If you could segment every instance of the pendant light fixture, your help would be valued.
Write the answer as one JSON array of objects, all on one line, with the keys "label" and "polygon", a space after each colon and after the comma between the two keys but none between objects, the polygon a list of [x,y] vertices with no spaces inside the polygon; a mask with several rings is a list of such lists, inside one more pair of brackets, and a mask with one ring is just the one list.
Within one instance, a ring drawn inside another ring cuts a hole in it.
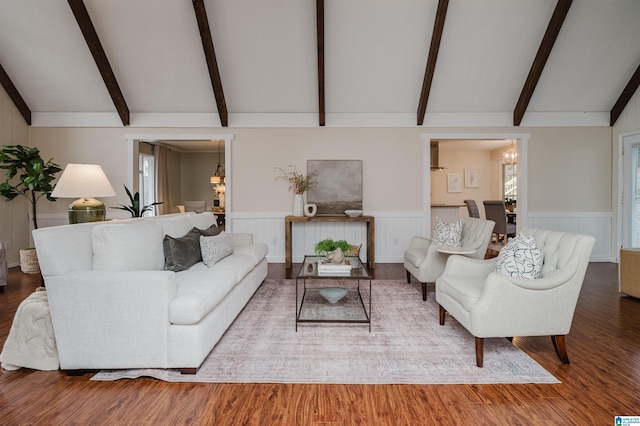
[{"label": "pendant light fixture", "polygon": [[503,165],[512,165],[517,163],[517,151],[515,147],[514,146],[514,142],[512,139],[510,149],[506,151],[502,154],[502,160],[501,160]]},{"label": "pendant light fixture", "polygon": [[225,180],[225,173],[224,166],[221,162],[221,157],[220,140],[218,140],[218,163],[216,169],[216,170],[213,176],[211,176],[210,181],[211,184],[219,184],[224,182]]}]

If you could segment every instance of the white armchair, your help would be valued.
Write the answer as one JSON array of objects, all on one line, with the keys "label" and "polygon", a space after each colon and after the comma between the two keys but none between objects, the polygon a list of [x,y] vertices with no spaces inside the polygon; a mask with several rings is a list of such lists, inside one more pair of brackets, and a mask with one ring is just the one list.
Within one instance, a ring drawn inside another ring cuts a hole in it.
[{"label": "white armchair", "polygon": [[543,256],[542,279],[525,279],[512,277],[495,272],[496,259],[484,260],[469,259],[458,256],[449,257],[444,273],[436,280],[436,300],[440,307],[440,325],[444,325],[445,313],[449,313],[475,337],[477,367],[483,367],[483,339],[487,337],[550,336],[557,355],[564,364],[570,363],[566,351],[565,337],[569,332],[578,298],[595,240],[592,236],[573,234],[555,231],[532,229],[525,229],[521,232],[534,238]]},{"label": "white armchair", "polygon": [[[432,243],[431,240],[423,237],[415,236],[412,240],[409,247],[404,254],[404,266],[407,272],[407,282],[410,283],[412,274],[422,285],[423,301],[427,299],[427,283],[434,283],[444,270],[449,254],[442,253],[437,250],[438,246]],[[462,225],[462,245],[461,249],[468,249],[471,253],[464,255],[471,258],[480,259],[484,259],[495,223],[494,222],[476,218],[464,218]]]}]

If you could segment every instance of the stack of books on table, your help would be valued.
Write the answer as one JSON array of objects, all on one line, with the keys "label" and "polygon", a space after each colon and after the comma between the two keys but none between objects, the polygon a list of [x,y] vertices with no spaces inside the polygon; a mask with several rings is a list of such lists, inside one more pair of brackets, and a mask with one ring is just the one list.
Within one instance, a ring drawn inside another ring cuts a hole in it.
[{"label": "stack of books on table", "polygon": [[351,264],[349,260],[345,260],[338,264],[327,261],[322,261],[318,262],[318,275],[350,275],[351,271]]}]

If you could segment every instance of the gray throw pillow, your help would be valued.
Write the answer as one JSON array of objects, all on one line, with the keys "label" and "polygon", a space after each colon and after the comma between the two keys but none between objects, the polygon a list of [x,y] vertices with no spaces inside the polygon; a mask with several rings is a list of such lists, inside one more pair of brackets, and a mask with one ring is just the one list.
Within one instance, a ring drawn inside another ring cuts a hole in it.
[{"label": "gray throw pillow", "polygon": [[200,232],[197,228],[193,228],[186,234],[183,237],[175,238],[165,234],[163,243],[165,258],[165,266],[167,270],[178,272],[189,268],[202,260],[200,245]]},{"label": "gray throw pillow", "polygon": [[220,234],[222,232],[221,231],[216,224],[213,225],[206,229],[198,229],[199,233],[203,236],[215,236]]}]

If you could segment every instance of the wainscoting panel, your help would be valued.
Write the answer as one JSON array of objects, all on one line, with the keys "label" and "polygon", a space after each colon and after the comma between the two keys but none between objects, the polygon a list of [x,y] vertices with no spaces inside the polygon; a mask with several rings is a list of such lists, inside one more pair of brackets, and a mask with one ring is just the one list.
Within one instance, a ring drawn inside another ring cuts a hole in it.
[{"label": "wainscoting panel", "polygon": [[[616,257],[612,250],[612,217],[610,212],[530,212],[526,222],[528,227],[547,229],[592,235],[597,239],[592,255],[591,261],[600,262],[616,262]],[[403,263],[403,252],[409,245],[413,236],[426,236],[424,212],[419,211],[413,212],[366,212],[375,217],[375,263]],[[227,229],[231,232],[244,232],[253,234],[254,241],[266,243],[269,249],[268,261],[274,263],[284,263],[284,217],[291,212],[257,212],[231,214],[227,216]],[[316,242],[325,238],[344,239],[353,244],[363,244],[361,258],[366,259],[366,225],[362,223],[322,222],[318,223],[293,223],[293,263],[301,262],[305,254],[313,254],[313,248]],[[69,223],[66,214],[45,214],[38,215],[39,227],[55,226]],[[110,217],[116,216],[112,211]]]},{"label": "wainscoting panel", "polygon": [[596,262],[616,262],[617,257],[612,251],[612,216],[610,212],[529,212],[527,226],[532,228],[547,229],[574,233],[592,235],[597,239],[591,256],[591,261]]}]

